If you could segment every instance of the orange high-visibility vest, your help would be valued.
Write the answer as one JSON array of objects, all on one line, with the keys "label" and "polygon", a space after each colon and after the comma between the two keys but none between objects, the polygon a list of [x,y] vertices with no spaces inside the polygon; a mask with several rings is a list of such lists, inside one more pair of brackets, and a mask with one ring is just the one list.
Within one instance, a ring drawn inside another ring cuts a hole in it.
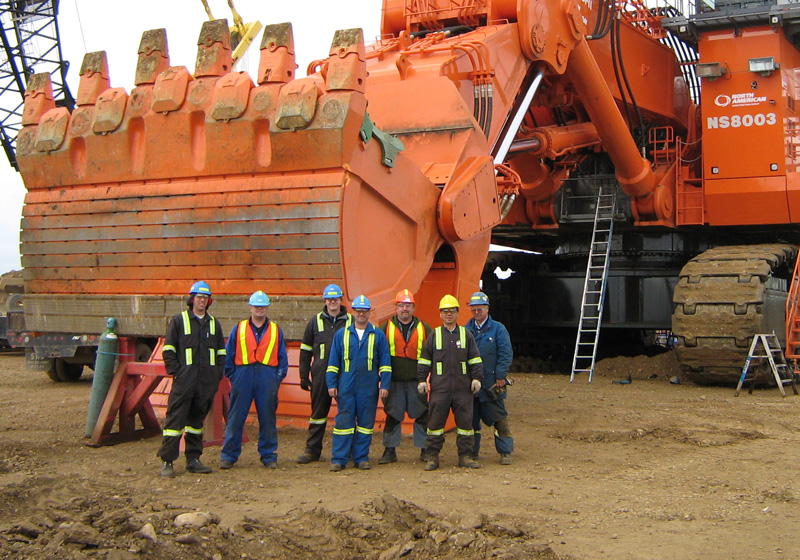
[{"label": "orange high-visibility vest", "polygon": [[262,337],[259,343],[256,343],[255,335],[249,324],[249,320],[244,320],[239,323],[238,330],[238,343],[236,347],[235,360],[235,365],[245,365],[260,362],[273,367],[278,365],[278,325],[274,322],[270,320],[267,330]]},{"label": "orange high-visibility vest", "polygon": [[387,338],[389,343],[391,356],[398,357],[403,357],[415,360],[418,360],[421,354],[421,350],[426,338],[424,325],[422,321],[419,322],[412,332],[407,343],[405,340],[401,330],[397,328],[392,320],[389,320],[387,324]]}]

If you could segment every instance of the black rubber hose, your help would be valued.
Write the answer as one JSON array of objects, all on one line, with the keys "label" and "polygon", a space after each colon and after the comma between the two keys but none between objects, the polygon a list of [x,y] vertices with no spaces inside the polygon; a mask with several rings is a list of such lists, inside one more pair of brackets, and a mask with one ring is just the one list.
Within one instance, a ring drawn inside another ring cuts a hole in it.
[{"label": "black rubber hose", "polygon": [[610,38],[611,46],[611,50],[612,66],[614,70],[614,74],[616,83],[627,118],[629,129],[632,125],[632,117],[625,93],[620,78],[615,45],[615,39],[617,32],[614,26],[612,25]]},{"label": "black rubber hose", "polygon": [[646,141],[644,123],[639,106],[636,102],[634,94],[629,82],[624,65],[622,48],[619,31],[621,23],[618,18],[616,21],[616,46],[618,53],[618,62],[620,71],[628,93],[637,118],[637,128],[639,131],[639,139],[637,143],[640,147],[644,145]]},{"label": "black rubber hose", "polygon": [[474,30],[474,28],[467,26],[462,25],[458,26],[445,27],[441,29],[435,30],[422,30],[411,33],[410,36],[413,38],[419,38],[424,37],[431,33],[435,33],[442,32],[446,33],[450,37],[470,32]]}]

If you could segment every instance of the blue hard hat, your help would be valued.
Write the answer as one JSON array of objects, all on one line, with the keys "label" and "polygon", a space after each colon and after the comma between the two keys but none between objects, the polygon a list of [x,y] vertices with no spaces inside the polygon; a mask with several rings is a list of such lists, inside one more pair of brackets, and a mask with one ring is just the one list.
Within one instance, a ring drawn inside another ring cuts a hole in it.
[{"label": "blue hard hat", "polygon": [[265,307],[270,305],[270,301],[269,297],[264,291],[258,290],[251,295],[249,299],[249,305],[259,307]]},{"label": "blue hard hat", "polygon": [[476,292],[471,296],[469,304],[470,306],[485,305],[489,305],[489,301],[488,297],[485,293],[481,292]]},{"label": "blue hard hat", "polygon": [[211,290],[209,285],[204,281],[196,281],[191,287],[189,293],[190,295],[197,294],[201,294],[211,296]]},{"label": "blue hard hat", "polygon": [[323,291],[323,298],[327,299],[330,298],[338,298],[343,297],[343,293],[341,288],[335,284],[327,285]]},{"label": "blue hard hat", "polygon": [[353,301],[351,308],[354,309],[367,309],[367,310],[371,309],[371,304],[369,300],[363,295],[358,295]]}]

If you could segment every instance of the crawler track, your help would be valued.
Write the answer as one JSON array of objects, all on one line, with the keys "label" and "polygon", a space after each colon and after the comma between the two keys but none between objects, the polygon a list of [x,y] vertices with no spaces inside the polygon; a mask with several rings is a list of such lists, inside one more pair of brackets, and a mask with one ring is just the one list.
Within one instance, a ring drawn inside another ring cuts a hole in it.
[{"label": "crawler track", "polygon": [[673,331],[679,340],[676,350],[685,374],[696,384],[737,384],[753,334],[775,332],[782,341],[784,337],[784,311],[787,283],[774,275],[778,272],[783,275],[786,266],[792,264],[796,256],[796,247],[784,244],[764,244],[748,246],[728,246],[711,249],[692,259],[682,270],[672,299],[676,306],[672,321]]}]

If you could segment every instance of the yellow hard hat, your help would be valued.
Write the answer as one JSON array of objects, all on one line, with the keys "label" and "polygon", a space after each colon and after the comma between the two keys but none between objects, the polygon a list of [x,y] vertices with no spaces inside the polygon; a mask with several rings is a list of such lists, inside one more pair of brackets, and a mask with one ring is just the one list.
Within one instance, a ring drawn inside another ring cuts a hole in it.
[{"label": "yellow hard hat", "polygon": [[457,299],[452,295],[448,294],[441,299],[439,303],[439,309],[459,308],[459,303]]}]

